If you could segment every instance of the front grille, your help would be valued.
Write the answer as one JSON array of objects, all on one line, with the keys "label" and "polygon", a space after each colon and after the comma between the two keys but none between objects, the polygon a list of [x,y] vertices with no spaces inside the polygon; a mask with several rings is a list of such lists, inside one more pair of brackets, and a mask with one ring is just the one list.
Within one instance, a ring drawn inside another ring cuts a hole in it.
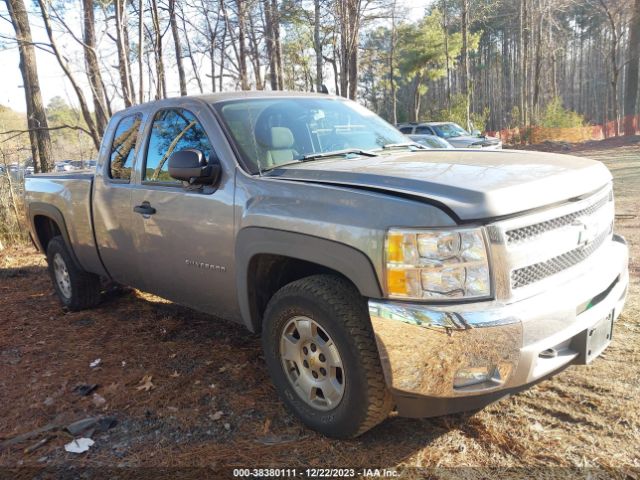
[{"label": "front grille", "polygon": [[588,207],[578,211],[559,217],[531,225],[514,229],[506,232],[507,244],[514,244],[533,239],[545,233],[571,224],[577,218],[592,215],[606,204],[609,200],[609,196],[604,196],[595,203]]},{"label": "front grille", "polygon": [[611,233],[612,227],[595,238],[593,242],[557,256],[545,261],[511,271],[511,278],[512,288],[516,289],[533,283],[561,272],[585,260],[602,245]]}]

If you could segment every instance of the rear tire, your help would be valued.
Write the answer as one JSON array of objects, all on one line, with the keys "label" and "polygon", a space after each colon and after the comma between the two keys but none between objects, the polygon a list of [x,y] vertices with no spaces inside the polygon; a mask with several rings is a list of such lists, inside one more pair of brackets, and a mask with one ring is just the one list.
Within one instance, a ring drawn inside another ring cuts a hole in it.
[{"label": "rear tire", "polygon": [[47,250],[48,269],[57,295],[63,307],[73,311],[77,311],[90,308],[99,304],[101,299],[101,284],[99,276],[85,271],[78,267],[72,258],[62,237],[57,235],[48,243]]},{"label": "rear tire", "polygon": [[334,275],[314,275],[291,283],[280,289],[269,302],[265,314],[262,336],[266,362],[274,384],[281,399],[307,426],[327,436],[338,438],[354,438],[386,419],[392,407],[392,399],[386,385],[372,328],[370,323],[366,301],[349,281]]}]

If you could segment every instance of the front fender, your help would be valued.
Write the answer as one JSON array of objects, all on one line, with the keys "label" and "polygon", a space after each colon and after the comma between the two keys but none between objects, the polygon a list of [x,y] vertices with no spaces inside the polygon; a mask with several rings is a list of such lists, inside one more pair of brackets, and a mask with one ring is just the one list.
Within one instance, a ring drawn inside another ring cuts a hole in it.
[{"label": "front fender", "polygon": [[240,310],[244,323],[249,329],[254,330],[257,323],[256,313],[251,311],[248,284],[249,266],[253,257],[260,254],[280,255],[315,263],[338,272],[350,280],[358,289],[363,296],[371,298],[382,298],[382,291],[374,267],[371,261],[363,252],[345,244],[309,235],[260,227],[248,227],[239,231],[236,241],[236,283]]}]

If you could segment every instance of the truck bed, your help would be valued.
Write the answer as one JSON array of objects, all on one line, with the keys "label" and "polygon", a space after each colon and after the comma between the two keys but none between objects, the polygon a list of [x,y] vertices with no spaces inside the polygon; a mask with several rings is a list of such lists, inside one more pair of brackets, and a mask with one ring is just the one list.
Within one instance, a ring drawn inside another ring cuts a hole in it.
[{"label": "truck bed", "polygon": [[93,232],[91,211],[92,205],[91,193],[94,176],[93,172],[71,172],[67,173],[54,173],[33,175],[25,177],[25,204],[27,208],[27,218],[31,218],[35,215],[34,222],[36,222],[38,213],[49,213],[53,209],[58,211],[67,230],[70,242],[73,246],[75,255],[81,266],[87,271],[100,272],[103,268],[98,256]]}]

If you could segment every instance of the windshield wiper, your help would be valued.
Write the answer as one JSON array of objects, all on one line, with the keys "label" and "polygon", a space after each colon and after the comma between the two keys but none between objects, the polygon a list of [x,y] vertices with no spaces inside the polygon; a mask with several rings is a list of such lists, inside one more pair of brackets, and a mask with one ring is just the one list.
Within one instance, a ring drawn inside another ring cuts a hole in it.
[{"label": "windshield wiper", "polygon": [[343,156],[351,154],[355,154],[363,156],[374,157],[379,155],[371,151],[360,149],[345,149],[341,150],[338,150],[326,152],[321,152],[304,155],[303,157],[286,163],[275,165],[271,167],[259,170],[263,173],[266,172],[291,165],[315,160],[316,159],[337,156]]},{"label": "windshield wiper", "polygon": [[414,147],[418,149],[429,149],[426,147],[416,142],[406,142],[404,143],[398,143],[386,144],[381,147],[385,150],[388,150],[397,148],[401,148]]},{"label": "windshield wiper", "polygon": [[338,150],[326,152],[321,152],[304,155],[299,161],[304,162],[314,160],[319,158],[323,158],[337,156],[345,156],[351,154],[355,154],[363,156],[374,157],[379,155],[372,151],[354,148],[350,148],[348,149]]},{"label": "windshield wiper", "polygon": [[301,162],[301,160],[293,160],[295,161],[287,162],[282,164],[278,164],[271,167],[265,168],[261,168],[260,171],[261,173],[268,172],[273,170],[291,165],[297,164]]}]

